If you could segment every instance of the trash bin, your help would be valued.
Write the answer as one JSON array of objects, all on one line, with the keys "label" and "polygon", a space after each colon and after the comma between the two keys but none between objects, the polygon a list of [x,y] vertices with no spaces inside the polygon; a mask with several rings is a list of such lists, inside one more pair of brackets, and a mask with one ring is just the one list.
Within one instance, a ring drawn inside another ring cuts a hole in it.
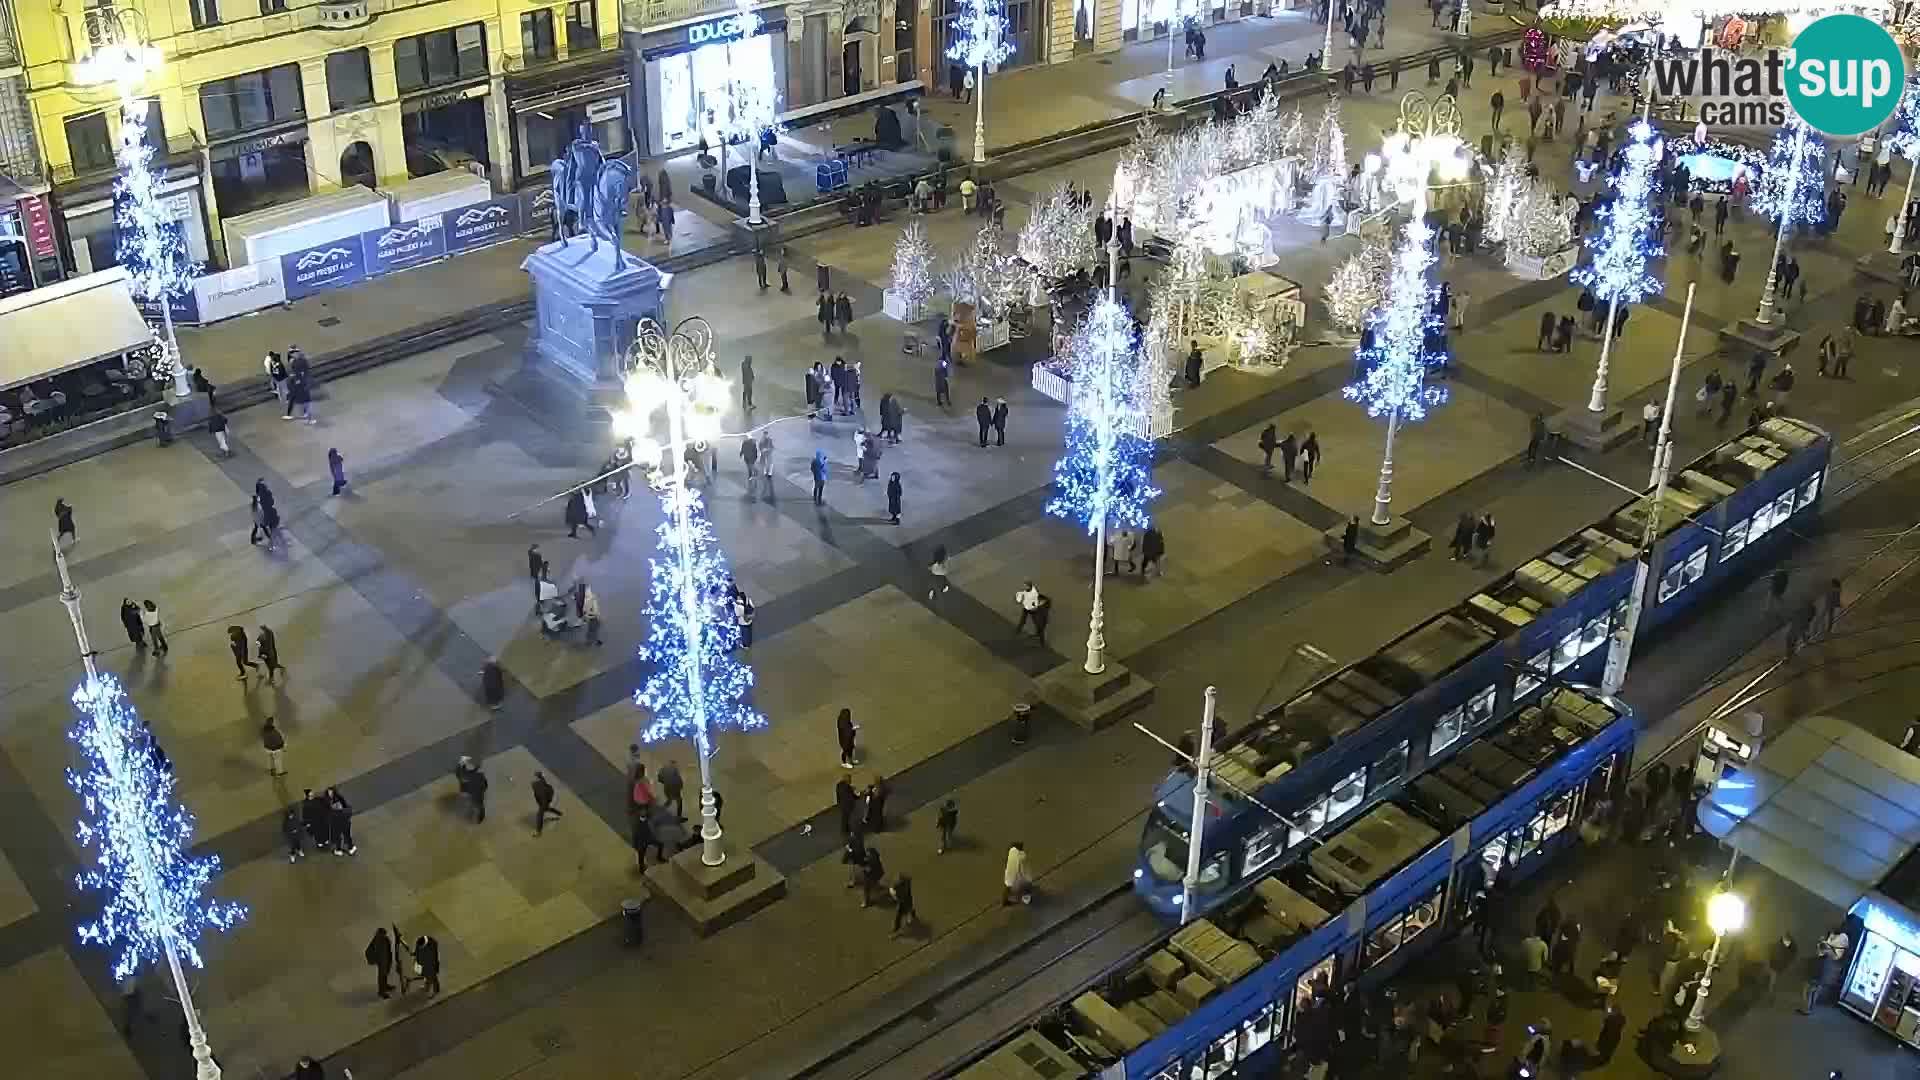
[{"label": "trash bin", "polygon": [[630,898],[620,902],[625,944],[629,946],[638,946],[644,942],[643,911],[645,900]]},{"label": "trash bin", "polygon": [[1012,742],[1017,745],[1022,745],[1027,742],[1030,734],[1031,716],[1031,705],[1023,702],[1014,704],[1011,720],[1011,734]]},{"label": "trash bin", "polygon": [[170,445],[172,438],[171,421],[170,414],[164,409],[158,409],[152,415],[155,433],[159,443],[163,446]]}]

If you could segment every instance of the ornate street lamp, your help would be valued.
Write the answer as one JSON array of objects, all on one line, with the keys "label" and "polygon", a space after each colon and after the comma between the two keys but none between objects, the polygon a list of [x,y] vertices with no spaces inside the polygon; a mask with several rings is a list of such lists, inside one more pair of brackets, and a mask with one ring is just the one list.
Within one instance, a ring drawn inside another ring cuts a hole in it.
[{"label": "ornate street lamp", "polygon": [[976,122],[973,161],[977,167],[987,161],[984,122],[984,94],[987,73],[1013,55],[1013,44],[1007,39],[1008,21],[1003,0],[960,0],[960,7],[951,24],[955,37],[946,54],[975,71]]}]

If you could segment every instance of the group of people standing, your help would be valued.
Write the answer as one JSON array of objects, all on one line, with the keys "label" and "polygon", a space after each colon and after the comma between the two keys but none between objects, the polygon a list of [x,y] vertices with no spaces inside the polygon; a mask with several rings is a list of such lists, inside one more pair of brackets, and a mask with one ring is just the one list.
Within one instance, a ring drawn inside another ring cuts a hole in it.
[{"label": "group of people standing", "polygon": [[[316,423],[311,402],[312,390],[310,364],[303,350],[298,345],[289,345],[284,362],[280,353],[269,351],[262,362],[272,391],[284,404],[282,420],[292,420],[295,408],[299,409],[303,420],[310,424]],[[224,440],[220,440],[225,451]]]},{"label": "group of people standing", "polygon": [[317,851],[331,851],[337,856],[356,855],[358,849],[352,833],[353,807],[336,788],[330,787],[317,794],[311,788],[303,789],[302,800],[288,806],[283,814],[282,831],[288,850],[288,861],[292,863],[305,857],[307,843],[311,843]]}]

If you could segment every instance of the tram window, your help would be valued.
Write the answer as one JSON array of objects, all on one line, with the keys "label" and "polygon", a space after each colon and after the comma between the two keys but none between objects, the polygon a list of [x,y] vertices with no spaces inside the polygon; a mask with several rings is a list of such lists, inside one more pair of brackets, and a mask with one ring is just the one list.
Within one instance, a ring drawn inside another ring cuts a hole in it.
[{"label": "tram window", "polygon": [[1459,740],[1463,732],[1465,713],[1464,707],[1460,707],[1447,712],[1436,721],[1430,738],[1429,757],[1439,754]]},{"label": "tram window", "polygon": [[1484,871],[1484,879],[1489,882],[1494,881],[1507,864],[1508,839],[1504,834],[1493,838],[1481,850],[1480,855]]},{"label": "tram window", "polygon": [[1766,503],[1757,508],[1751,519],[1751,525],[1748,532],[1748,544],[1755,543],[1773,527],[1773,507],[1771,503]]},{"label": "tram window", "polygon": [[1410,742],[1404,740],[1369,767],[1368,785],[1373,791],[1378,791],[1385,785],[1396,782],[1403,777],[1407,769],[1410,753]]},{"label": "tram window", "polygon": [[1364,768],[1355,770],[1334,787],[1327,800],[1327,818],[1329,822],[1338,820],[1358,807],[1364,800],[1366,789],[1366,773]]},{"label": "tram window", "polygon": [[1363,967],[1370,968],[1397,950],[1401,943],[1404,920],[1404,916],[1396,916],[1374,929],[1366,938],[1363,960]]},{"label": "tram window", "polygon": [[1443,902],[1445,887],[1444,883],[1435,887],[1429,894],[1413,905],[1406,914],[1402,938],[1402,944],[1410,943],[1423,932],[1439,922]]},{"label": "tram window", "polygon": [[1277,1012],[1279,1008],[1277,1004],[1270,1004],[1263,1007],[1251,1018],[1243,1022],[1240,1027],[1242,1056],[1254,1054],[1273,1039]]},{"label": "tram window", "polygon": [[1550,657],[1548,652],[1544,651],[1527,660],[1522,671],[1516,675],[1515,688],[1515,696],[1516,702],[1524,699],[1544,683],[1544,675],[1540,674],[1547,671]]},{"label": "tram window", "polygon": [[1319,998],[1330,994],[1335,975],[1336,957],[1329,956],[1306,972],[1297,980],[1294,997],[1294,1014],[1297,1018]]},{"label": "tram window", "polygon": [[1154,1076],[1151,1080],[1181,1080],[1181,1065],[1177,1063],[1163,1070]]},{"label": "tram window", "polygon": [[1787,521],[1795,511],[1795,490],[1789,489],[1776,499],[1774,505],[1774,516],[1776,526],[1785,525]]},{"label": "tram window", "polygon": [[1798,502],[1798,509],[1804,509],[1813,504],[1819,494],[1821,479],[1819,473],[1807,479],[1801,487]]},{"label": "tram window", "polygon": [[1723,533],[1720,558],[1724,561],[1736,554],[1746,546],[1752,519],[1743,519],[1729,526]]},{"label": "tram window", "polygon": [[[1188,852],[1187,833],[1184,827],[1176,825],[1162,813],[1156,811],[1142,839],[1142,850],[1147,868],[1156,880],[1168,883],[1179,883],[1184,878]],[[1228,877],[1227,852],[1222,849],[1205,860],[1201,868],[1199,887],[1203,892],[1215,892],[1225,885]]]},{"label": "tram window", "polygon": [[1469,731],[1477,730],[1493,720],[1497,696],[1497,687],[1491,685],[1472,695],[1467,704],[1467,726]]},{"label": "tram window", "polygon": [[1275,821],[1257,829],[1249,836],[1244,845],[1242,878],[1248,878],[1279,856],[1283,850],[1281,843],[1288,826],[1283,822]]},{"label": "tram window", "polygon": [[1314,803],[1304,814],[1296,816],[1296,821],[1306,825],[1305,831],[1299,828],[1289,828],[1288,847],[1293,847],[1303,842],[1307,837],[1317,834],[1327,822],[1327,800],[1323,798]]},{"label": "tram window", "polygon": [[1556,674],[1567,668],[1579,658],[1580,629],[1576,627],[1565,635],[1559,642],[1554,651],[1551,671]]},{"label": "tram window", "polygon": [[1189,1072],[1190,1080],[1213,1080],[1226,1074],[1238,1059],[1238,1044],[1239,1034],[1237,1029],[1228,1031],[1210,1046],[1203,1060],[1195,1065]]},{"label": "tram window", "polygon": [[1607,615],[1602,613],[1588,622],[1582,630],[1580,646],[1580,655],[1585,656],[1603,645],[1607,638]]},{"label": "tram window", "polygon": [[1630,600],[1622,598],[1613,605],[1611,625],[1614,629],[1618,629],[1626,625]]}]

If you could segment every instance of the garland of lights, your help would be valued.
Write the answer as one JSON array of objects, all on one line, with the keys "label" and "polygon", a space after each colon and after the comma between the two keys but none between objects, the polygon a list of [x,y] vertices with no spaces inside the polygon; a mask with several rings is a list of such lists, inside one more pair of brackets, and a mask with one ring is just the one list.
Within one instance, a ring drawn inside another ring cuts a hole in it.
[{"label": "garland of lights", "polygon": [[1769,153],[1767,166],[1752,191],[1749,202],[1753,210],[1789,230],[1797,226],[1816,226],[1826,217],[1824,153],[1823,142],[1793,113],[1776,135]]},{"label": "garland of lights", "polygon": [[659,492],[665,519],[657,526],[658,552],[649,560],[650,590],[645,612],[649,630],[640,651],[649,671],[634,700],[650,714],[639,735],[647,743],[678,737],[693,740],[709,753],[714,730],[757,730],[767,726],[767,718],[745,700],[754,683],[752,670],[734,657],[740,634],[732,608],[732,577],[718,546],[699,492],[689,485],[668,483]]},{"label": "garland of lights", "polygon": [[1564,250],[1572,244],[1573,237],[1571,217],[1561,195],[1545,179],[1535,179],[1513,204],[1507,226],[1508,238],[1508,252],[1539,258]]},{"label": "garland of lights", "polygon": [[920,312],[933,295],[935,253],[929,240],[923,223],[916,219],[906,226],[897,242],[891,267],[891,292],[897,296],[909,312]]},{"label": "garland of lights", "polygon": [[76,835],[81,847],[92,851],[92,865],[76,877],[80,888],[105,895],[105,904],[95,918],[77,928],[80,941],[116,950],[112,975],[118,980],[134,976],[145,966],[164,962],[170,944],[195,969],[204,966],[197,942],[207,930],[230,931],[246,917],[246,908],[236,902],[207,900],[202,896],[221,866],[218,857],[190,855],[195,818],[174,799],[175,776],[113,675],[95,675],[74,692],[72,700],[83,716],[68,734],[86,760],[82,769],[68,769],[68,782],[83,803]]},{"label": "garland of lights", "polygon": [[1153,443],[1139,434],[1147,430],[1147,384],[1160,370],[1143,358],[1130,313],[1109,293],[1104,292],[1066,342],[1071,391],[1065,453],[1054,466],[1055,494],[1044,507],[1047,514],[1079,523],[1092,535],[1100,526],[1145,528],[1150,522],[1147,504],[1162,493],[1152,484]]},{"label": "garland of lights", "polygon": [[1598,227],[1586,242],[1593,260],[1572,272],[1569,280],[1588,289],[1603,303],[1632,304],[1661,291],[1663,283],[1647,269],[1651,260],[1661,254],[1660,236],[1655,217],[1654,171],[1661,154],[1658,136],[1644,120],[1631,126],[1623,166],[1608,179],[1617,194],[1596,212]]},{"label": "garland of lights", "polygon": [[[160,199],[160,179],[152,165],[154,150],[147,142],[145,101],[123,101],[116,159],[119,169],[115,184],[116,208],[116,259],[129,273],[130,292],[137,298],[160,307],[162,323],[171,327],[170,301],[189,292],[199,269],[187,254],[181,232]],[[162,334],[150,375],[156,379],[171,378],[178,361],[177,344],[169,334]]]},{"label": "garland of lights", "polygon": [[1362,377],[1342,389],[1343,397],[1364,407],[1370,418],[1386,417],[1395,422],[1424,420],[1429,410],[1447,402],[1446,388],[1425,382],[1428,370],[1446,364],[1446,352],[1430,351],[1427,345],[1439,337],[1434,331],[1444,330],[1444,320],[1434,312],[1436,291],[1427,274],[1434,261],[1432,246],[1433,230],[1420,218],[1405,226],[1405,241],[1395,256],[1386,301],[1369,318],[1373,331],[1372,345],[1356,351],[1356,361]]}]

